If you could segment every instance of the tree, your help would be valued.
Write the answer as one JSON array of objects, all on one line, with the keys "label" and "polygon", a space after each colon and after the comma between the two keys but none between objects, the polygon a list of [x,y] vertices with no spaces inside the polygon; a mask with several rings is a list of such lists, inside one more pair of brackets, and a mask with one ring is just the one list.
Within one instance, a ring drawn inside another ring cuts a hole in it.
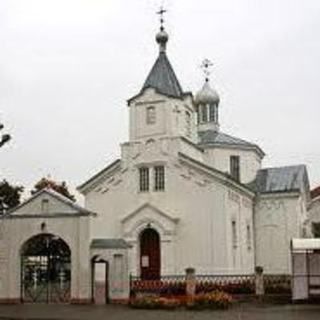
[{"label": "tree", "polygon": [[[0,143],[0,147],[1,147],[11,139],[11,136],[8,134],[4,134],[1,136]],[[4,127],[4,125],[0,123],[0,132]]]},{"label": "tree", "polygon": [[69,199],[73,201],[75,201],[75,196],[70,193],[68,189],[67,185],[65,181],[61,182],[60,183],[48,178],[42,178],[34,185],[34,189],[31,192],[31,194],[34,194],[45,188],[49,188],[61,194]]},{"label": "tree", "polygon": [[20,204],[20,201],[21,195],[24,189],[22,186],[18,185],[13,185],[9,184],[6,180],[2,180],[0,183],[0,214],[3,214],[6,210],[11,209],[15,207]]}]

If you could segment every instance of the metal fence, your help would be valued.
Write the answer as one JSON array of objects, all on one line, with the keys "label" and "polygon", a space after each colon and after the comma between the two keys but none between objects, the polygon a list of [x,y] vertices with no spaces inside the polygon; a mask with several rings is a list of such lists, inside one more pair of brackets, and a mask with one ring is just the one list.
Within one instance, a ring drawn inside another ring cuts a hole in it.
[{"label": "metal fence", "polygon": [[[251,274],[249,275],[196,275],[196,293],[205,293],[219,290],[234,295],[254,295],[256,291],[255,284],[256,274]],[[186,277],[183,275],[171,275],[169,276],[162,276],[156,280],[144,280],[139,277],[131,276],[130,287],[132,296],[139,294],[152,294],[166,296],[184,296],[186,293]],[[266,295],[291,295],[291,276],[287,275],[271,275],[267,274],[263,276],[265,292]]]},{"label": "metal fence", "polygon": [[218,290],[226,292],[232,294],[255,294],[255,275],[197,275],[196,280],[196,293],[204,292],[204,293],[213,291]]},{"label": "metal fence", "polygon": [[135,295],[141,293],[145,293],[165,295],[184,295],[186,290],[186,281],[184,275],[172,275],[168,276],[161,276],[160,279],[154,280],[144,280],[139,277],[130,276],[130,289],[131,295]]},{"label": "metal fence", "polygon": [[280,294],[287,295],[291,295],[292,289],[292,276],[288,275],[264,275],[264,289],[266,294],[277,294],[282,295]]}]

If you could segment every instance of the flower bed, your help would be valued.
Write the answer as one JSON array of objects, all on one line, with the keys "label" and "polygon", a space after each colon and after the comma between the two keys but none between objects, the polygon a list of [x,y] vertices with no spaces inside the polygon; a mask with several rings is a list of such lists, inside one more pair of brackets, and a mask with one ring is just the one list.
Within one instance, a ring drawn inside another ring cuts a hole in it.
[{"label": "flower bed", "polygon": [[134,308],[141,309],[166,309],[170,310],[175,309],[181,306],[181,302],[177,299],[173,298],[169,298],[153,296],[145,296],[137,298],[131,300],[130,302],[130,306]]},{"label": "flower bed", "polygon": [[187,305],[188,308],[193,309],[228,309],[231,305],[233,301],[231,295],[221,291],[212,291],[214,292],[200,294],[196,295],[196,296],[192,302]]},{"label": "flower bed", "polygon": [[201,310],[204,309],[228,309],[231,305],[233,301],[231,295],[221,291],[214,291],[214,292],[198,294],[191,300],[174,298],[174,297],[169,298],[165,297],[155,296],[143,296],[135,298],[130,301],[130,306],[134,308],[143,309],[168,309],[170,310],[185,306],[189,309]]}]

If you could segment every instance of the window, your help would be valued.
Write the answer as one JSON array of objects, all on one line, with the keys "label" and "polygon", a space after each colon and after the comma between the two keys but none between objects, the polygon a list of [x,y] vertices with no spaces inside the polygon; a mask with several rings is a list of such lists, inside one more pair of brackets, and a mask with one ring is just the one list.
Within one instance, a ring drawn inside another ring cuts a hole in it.
[{"label": "window", "polygon": [[219,122],[219,118],[218,105],[216,105],[215,108],[215,122],[218,123]]},{"label": "window", "polygon": [[41,204],[41,211],[44,215],[45,214],[49,213],[49,199],[42,199]]},{"label": "window", "polygon": [[251,248],[251,230],[250,225],[247,225],[247,249],[250,250]]},{"label": "window", "polygon": [[149,168],[145,167],[141,167],[140,169],[139,167],[140,186],[140,188],[139,188],[141,192],[145,191],[149,191]]},{"label": "window", "polygon": [[201,105],[201,121],[203,122],[207,122],[208,119],[207,114],[207,106],[205,105]]},{"label": "window", "polygon": [[234,219],[232,222],[232,242],[233,248],[237,248],[237,229],[236,222]]},{"label": "window", "polygon": [[191,137],[191,117],[190,112],[186,111],[186,135],[189,137]]},{"label": "window", "polygon": [[320,223],[312,223],[312,232],[314,237],[316,238],[320,238]]},{"label": "window", "polygon": [[149,106],[148,108],[147,106],[146,113],[146,123],[149,124],[154,124],[156,121],[156,111],[154,106]]},{"label": "window", "polygon": [[196,111],[197,111],[197,124],[200,124],[201,120],[200,115],[200,108],[198,107]]},{"label": "window", "polygon": [[217,121],[216,120],[215,107],[215,106],[216,105],[212,104],[209,106],[209,120],[213,122]]},{"label": "window", "polygon": [[155,166],[154,169],[154,190],[157,191],[161,191],[165,189],[165,170],[164,166]]},{"label": "window", "polygon": [[231,177],[238,181],[240,181],[240,157],[238,156],[230,156],[230,173]]}]

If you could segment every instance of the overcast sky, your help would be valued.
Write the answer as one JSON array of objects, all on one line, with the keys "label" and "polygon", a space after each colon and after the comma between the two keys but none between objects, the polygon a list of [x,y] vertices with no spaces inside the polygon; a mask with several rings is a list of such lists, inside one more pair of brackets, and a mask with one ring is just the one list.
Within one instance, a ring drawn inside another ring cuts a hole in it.
[{"label": "overcast sky", "polygon": [[[120,155],[119,143],[126,141],[128,136],[128,114],[126,100],[139,91],[159,52],[154,37],[159,27],[158,18],[155,13],[162,1],[148,0],[0,0],[0,119],[13,137],[12,141],[0,150],[0,164],[1,176],[14,183],[19,183],[29,188],[43,176],[51,175],[53,179],[64,180],[74,188]],[[319,137],[320,109],[320,0],[167,0],[166,30],[169,34],[168,55],[184,90],[196,92],[201,86],[203,80],[199,65],[205,56],[215,63],[211,80],[221,96],[220,114],[221,128],[225,132],[256,143],[267,153],[263,166],[279,166],[303,163],[307,165],[312,187],[320,183],[320,141]]]}]

